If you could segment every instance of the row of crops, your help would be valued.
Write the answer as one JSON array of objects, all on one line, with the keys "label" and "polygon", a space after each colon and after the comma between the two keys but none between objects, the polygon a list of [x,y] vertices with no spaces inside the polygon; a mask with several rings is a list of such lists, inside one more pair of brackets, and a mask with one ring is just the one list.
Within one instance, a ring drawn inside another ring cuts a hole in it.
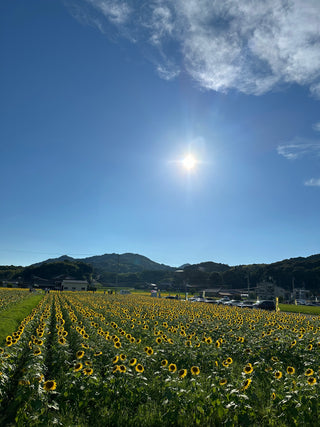
[{"label": "row of crops", "polygon": [[7,338],[0,349],[0,425],[43,425],[86,426],[94,423],[98,425],[222,425],[313,425],[319,411],[320,320],[318,316],[279,313],[212,305],[193,304],[181,301],[157,299],[136,295],[112,295],[81,293],[49,293],[41,301]]}]

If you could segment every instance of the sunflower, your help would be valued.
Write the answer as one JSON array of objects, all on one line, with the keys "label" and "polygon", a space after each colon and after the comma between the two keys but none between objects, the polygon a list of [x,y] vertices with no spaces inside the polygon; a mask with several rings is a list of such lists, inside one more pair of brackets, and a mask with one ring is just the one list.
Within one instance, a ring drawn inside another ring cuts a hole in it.
[{"label": "sunflower", "polygon": [[192,366],[190,370],[192,375],[198,375],[200,374],[200,370],[198,366]]},{"label": "sunflower", "polygon": [[274,356],[272,356],[271,359],[273,362],[278,362],[279,361],[278,357]]},{"label": "sunflower", "polygon": [[162,339],[159,337],[156,338],[156,343],[159,344],[162,342]]},{"label": "sunflower", "polygon": [[140,364],[137,364],[135,368],[136,371],[140,373],[142,373],[144,371],[144,367]]},{"label": "sunflower", "polygon": [[246,390],[250,385],[252,381],[249,377],[248,379],[246,379],[243,385],[243,390]]},{"label": "sunflower", "polygon": [[305,373],[306,376],[310,376],[314,374],[314,373],[313,369],[309,368]]},{"label": "sunflower", "polygon": [[291,348],[296,345],[297,341],[296,343],[296,340],[295,340],[291,342],[290,348]]},{"label": "sunflower", "polygon": [[227,384],[227,379],[221,379],[219,383],[222,387],[223,386]]},{"label": "sunflower", "polygon": [[112,372],[114,373],[118,371],[119,371],[119,365],[115,365]]},{"label": "sunflower", "polygon": [[129,362],[130,366],[134,366],[137,362],[137,359],[136,358],[132,358],[132,360],[131,358]]},{"label": "sunflower", "polygon": [[78,350],[80,351],[77,351],[76,356],[77,359],[81,359],[84,355],[86,353],[82,350]]},{"label": "sunflower", "polygon": [[100,351],[98,351],[94,353],[95,358],[96,357],[102,355],[102,352]]},{"label": "sunflower", "polygon": [[315,377],[309,377],[307,381],[309,385],[315,385],[317,381]]},{"label": "sunflower", "polygon": [[290,366],[288,366],[286,372],[287,370],[287,373],[291,375],[295,373],[295,368]]},{"label": "sunflower", "polygon": [[218,349],[219,348],[221,344],[220,345],[220,341],[217,340],[215,343],[215,345]]},{"label": "sunflower", "polygon": [[222,364],[224,367],[228,367],[229,365],[227,361],[228,360],[224,360],[222,363]]},{"label": "sunflower", "polygon": [[33,354],[36,356],[41,355],[41,350],[38,348],[34,350]]},{"label": "sunflower", "polygon": [[80,371],[83,367],[82,363],[78,362],[80,363],[77,363],[74,367],[74,372],[76,372]]},{"label": "sunflower", "polygon": [[119,367],[119,371],[122,373],[126,372],[126,367],[124,365],[120,365]]},{"label": "sunflower", "polygon": [[118,349],[119,348],[121,348],[121,342],[120,341],[116,341],[114,344],[114,347]]},{"label": "sunflower", "polygon": [[85,343],[81,343],[81,347],[87,349],[89,349],[89,345]]},{"label": "sunflower", "polygon": [[312,343],[311,345],[310,343],[307,348],[310,352],[311,351],[313,347]]},{"label": "sunflower", "polygon": [[184,378],[187,374],[187,369],[183,369],[179,370],[178,375],[179,373],[179,378]]},{"label": "sunflower", "polygon": [[115,364],[118,362],[119,358],[119,357],[117,354],[113,359],[112,361],[114,365]]},{"label": "sunflower", "polygon": [[228,357],[226,360],[226,361],[228,364],[229,365],[233,363],[233,361],[231,357]]},{"label": "sunflower", "polygon": [[87,359],[84,363],[85,365],[91,367],[92,366],[92,362],[88,360]]},{"label": "sunflower", "polygon": [[49,380],[44,382],[43,387],[45,391],[52,391],[56,389],[56,381],[52,380]]},{"label": "sunflower", "polygon": [[62,337],[61,336],[58,340],[59,344],[64,345],[66,344],[66,339]]},{"label": "sunflower", "polygon": [[171,364],[170,363],[168,367],[169,371],[169,372],[174,373],[177,369],[176,365],[172,363]]},{"label": "sunflower", "polygon": [[280,371],[276,371],[274,374],[275,378],[277,379],[281,379],[282,375],[282,372]]},{"label": "sunflower", "polygon": [[275,400],[276,398],[276,394],[273,392],[271,396],[272,400]]},{"label": "sunflower", "polygon": [[120,354],[119,358],[120,358],[121,361],[125,361],[126,359],[126,355],[124,354]]},{"label": "sunflower", "polygon": [[243,371],[244,371],[245,374],[251,374],[253,372],[253,368],[251,364],[249,362],[245,367]]},{"label": "sunflower", "polygon": [[89,376],[93,374],[93,369],[89,367],[87,367],[83,369],[83,371],[84,375]]},{"label": "sunflower", "polygon": [[168,361],[165,359],[161,361],[161,366],[165,367],[166,366],[168,365]]}]

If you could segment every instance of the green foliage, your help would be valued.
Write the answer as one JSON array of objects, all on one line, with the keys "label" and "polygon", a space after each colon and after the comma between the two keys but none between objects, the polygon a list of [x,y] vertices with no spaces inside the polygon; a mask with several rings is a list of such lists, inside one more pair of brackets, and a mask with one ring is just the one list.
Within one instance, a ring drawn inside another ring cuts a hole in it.
[{"label": "green foliage", "polygon": [[85,279],[90,279],[93,272],[93,268],[88,264],[82,262],[78,262],[62,261],[63,262],[45,263],[39,265],[26,267],[20,274],[24,281],[31,281],[34,276],[40,277],[44,279],[53,279],[53,278],[65,275],[70,276],[78,280]]}]

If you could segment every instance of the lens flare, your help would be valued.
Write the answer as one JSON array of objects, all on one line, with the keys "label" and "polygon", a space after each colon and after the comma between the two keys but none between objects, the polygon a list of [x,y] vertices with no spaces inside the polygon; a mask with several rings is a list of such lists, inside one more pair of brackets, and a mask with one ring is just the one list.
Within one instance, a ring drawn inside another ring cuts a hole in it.
[{"label": "lens flare", "polygon": [[190,154],[189,154],[182,160],[182,164],[185,169],[190,170],[194,169],[196,165],[197,162],[194,156]]}]

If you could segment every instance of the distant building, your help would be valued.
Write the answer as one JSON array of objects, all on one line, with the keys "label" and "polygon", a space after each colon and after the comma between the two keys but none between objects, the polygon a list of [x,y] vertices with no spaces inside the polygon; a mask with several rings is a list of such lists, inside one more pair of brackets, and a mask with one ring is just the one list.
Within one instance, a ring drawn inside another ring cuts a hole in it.
[{"label": "distant building", "polygon": [[287,292],[282,288],[276,285],[274,282],[270,281],[263,281],[259,283],[258,283],[256,287],[256,293],[259,300],[271,300],[277,297],[287,298],[286,297],[288,292]]},{"label": "distant building", "polygon": [[88,287],[88,283],[87,281],[75,280],[63,280],[61,285],[61,289],[63,290],[70,291],[87,291]]}]

